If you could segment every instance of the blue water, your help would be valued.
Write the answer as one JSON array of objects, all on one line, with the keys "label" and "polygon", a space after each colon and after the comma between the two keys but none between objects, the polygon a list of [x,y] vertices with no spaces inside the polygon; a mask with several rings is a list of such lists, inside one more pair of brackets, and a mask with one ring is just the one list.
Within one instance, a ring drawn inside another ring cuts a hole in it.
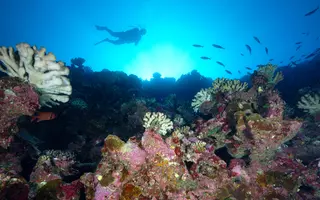
[{"label": "blue water", "polygon": [[[314,9],[320,4],[320,0],[310,0],[306,1],[298,0],[287,1],[271,0],[266,1],[258,0],[230,0],[226,1],[200,0],[99,0],[84,1],[80,0],[60,0],[50,1],[30,0],[26,1],[18,0],[2,0],[0,4],[2,21],[1,19],[0,46],[12,46],[21,42],[26,42],[32,45],[45,46],[47,50],[54,53],[58,59],[70,64],[70,59],[76,57],[82,57],[86,59],[85,65],[89,66],[95,71],[99,71],[105,68],[112,70],[118,70],[137,75],[143,79],[150,79],[154,72],[160,72],[163,77],[172,77],[179,78],[181,74],[185,74],[195,69],[205,76],[214,78],[219,77],[240,78],[239,69],[244,75],[246,66],[253,68],[257,65],[267,63],[269,59],[274,59],[274,63],[278,65],[281,60],[285,64],[289,63],[289,58],[294,55],[310,54],[320,43],[316,38],[320,35],[319,21],[320,17],[320,11],[306,18],[304,14]],[[147,29],[147,33],[142,39],[138,46],[131,44],[117,46],[107,43],[96,46],[92,44],[110,36],[105,32],[95,30],[95,25],[107,26],[116,31],[123,31],[129,29],[133,26],[141,26]],[[226,48],[225,50],[216,49],[211,46],[214,42]],[[252,49],[252,55],[250,56],[244,44],[250,45]],[[297,52],[295,42],[303,42],[301,47]],[[194,48],[191,44],[200,44],[206,46],[203,48]],[[258,44],[252,37],[257,36],[263,44]],[[200,56],[208,56],[213,60],[201,60]],[[216,61],[224,62],[226,69],[216,63]],[[265,52],[264,47],[269,48],[269,56]],[[226,73],[225,69],[232,71],[232,75]]]}]

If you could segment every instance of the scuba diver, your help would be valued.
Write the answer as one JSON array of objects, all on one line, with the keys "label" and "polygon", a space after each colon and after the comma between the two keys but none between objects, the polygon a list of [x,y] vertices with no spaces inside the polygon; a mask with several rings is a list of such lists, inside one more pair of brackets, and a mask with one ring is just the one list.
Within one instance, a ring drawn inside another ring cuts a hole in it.
[{"label": "scuba diver", "polygon": [[115,45],[120,45],[129,43],[133,43],[136,45],[138,45],[139,41],[141,40],[142,36],[146,34],[146,29],[142,28],[134,28],[126,31],[120,32],[115,32],[106,27],[96,25],[96,28],[97,30],[106,31],[112,36],[118,38],[117,40],[112,40],[108,38],[96,43],[95,45],[97,45],[103,42],[107,42],[111,43]]}]

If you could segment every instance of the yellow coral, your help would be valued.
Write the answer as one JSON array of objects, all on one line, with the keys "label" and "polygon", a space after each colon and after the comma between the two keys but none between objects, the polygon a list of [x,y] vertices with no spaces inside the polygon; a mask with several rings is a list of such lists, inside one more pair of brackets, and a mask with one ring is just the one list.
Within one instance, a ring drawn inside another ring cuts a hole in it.
[{"label": "yellow coral", "polygon": [[121,140],[118,136],[112,135],[108,135],[106,139],[105,138],[104,146],[101,151],[104,153],[104,152],[111,151],[120,151],[121,149],[125,144],[125,142]]},{"label": "yellow coral", "polygon": [[188,126],[182,126],[184,127],[180,127],[176,128],[172,134],[172,137],[176,137],[180,139],[182,139],[184,136],[189,134],[190,132],[190,127]]},{"label": "yellow coral", "polygon": [[212,83],[213,87],[213,92],[217,93],[218,92],[227,93],[225,92],[232,93],[240,91],[243,91],[247,89],[248,85],[246,82],[242,83],[241,84],[240,80],[232,80],[224,78],[218,78]]},{"label": "yellow coral", "polygon": [[267,78],[269,84],[275,85],[281,81],[282,79],[283,81],[283,76],[281,72],[278,72],[275,74],[277,67],[276,65],[273,65],[269,63],[270,64],[264,65],[262,65],[258,66],[258,74],[263,76]]}]

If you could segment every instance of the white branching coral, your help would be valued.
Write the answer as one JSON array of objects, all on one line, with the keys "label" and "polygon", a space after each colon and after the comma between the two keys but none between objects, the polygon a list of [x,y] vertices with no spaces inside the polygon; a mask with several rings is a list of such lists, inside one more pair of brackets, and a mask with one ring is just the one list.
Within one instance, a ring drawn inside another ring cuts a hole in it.
[{"label": "white branching coral", "polygon": [[173,129],[173,123],[167,116],[162,113],[158,112],[147,112],[144,117],[143,122],[144,120],[144,124],[143,127],[147,130],[152,130],[162,135],[164,135],[169,131]]},{"label": "white branching coral", "polygon": [[307,94],[303,96],[302,96],[300,101],[298,102],[297,106],[305,112],[310,114],[313,115],[319,113],[320,113],[320,96],[316,94],[315,95]]},{"label": "white branching coral", "polygon": [[69,79],[65,76],[69,76],[69,69],[61,62],[56,62],[56,57],[51,53],[46,54],[46,49],[44,48],[37,49],[34,45],[32,48],[29,44],[21,43],[16,46],[17,51],[16,53],[12,47],[0,47],[0,71],[5,73],[12,77],[17,77],[31,84],[36,88],[39,93],[40,97],[40,105],[45,106],[51,107],[53,105],[59,105],[59,101],[60,102],[64,103],[69,101],[69,96],[72,92],[72,88]]},{"label": "white branching coral", "polygon": [[195,96],[193,100],[192,101],[191,105],[194,111],[194,112],[198,112],[200,107],[203,103],[207,101],[211,101],[212,100],[212,96],[211,91],[210,89],[201,89]]}]

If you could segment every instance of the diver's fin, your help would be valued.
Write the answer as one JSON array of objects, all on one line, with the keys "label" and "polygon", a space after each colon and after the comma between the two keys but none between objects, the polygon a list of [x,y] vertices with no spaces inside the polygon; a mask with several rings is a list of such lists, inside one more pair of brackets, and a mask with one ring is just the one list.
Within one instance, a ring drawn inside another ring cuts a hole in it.
[{"label": "diver's fin", "polygon": [[101,43],[109,41],[109,39],[107,38],[105,39],[100,41],[94,44],[95,45],[97,45]]}]

